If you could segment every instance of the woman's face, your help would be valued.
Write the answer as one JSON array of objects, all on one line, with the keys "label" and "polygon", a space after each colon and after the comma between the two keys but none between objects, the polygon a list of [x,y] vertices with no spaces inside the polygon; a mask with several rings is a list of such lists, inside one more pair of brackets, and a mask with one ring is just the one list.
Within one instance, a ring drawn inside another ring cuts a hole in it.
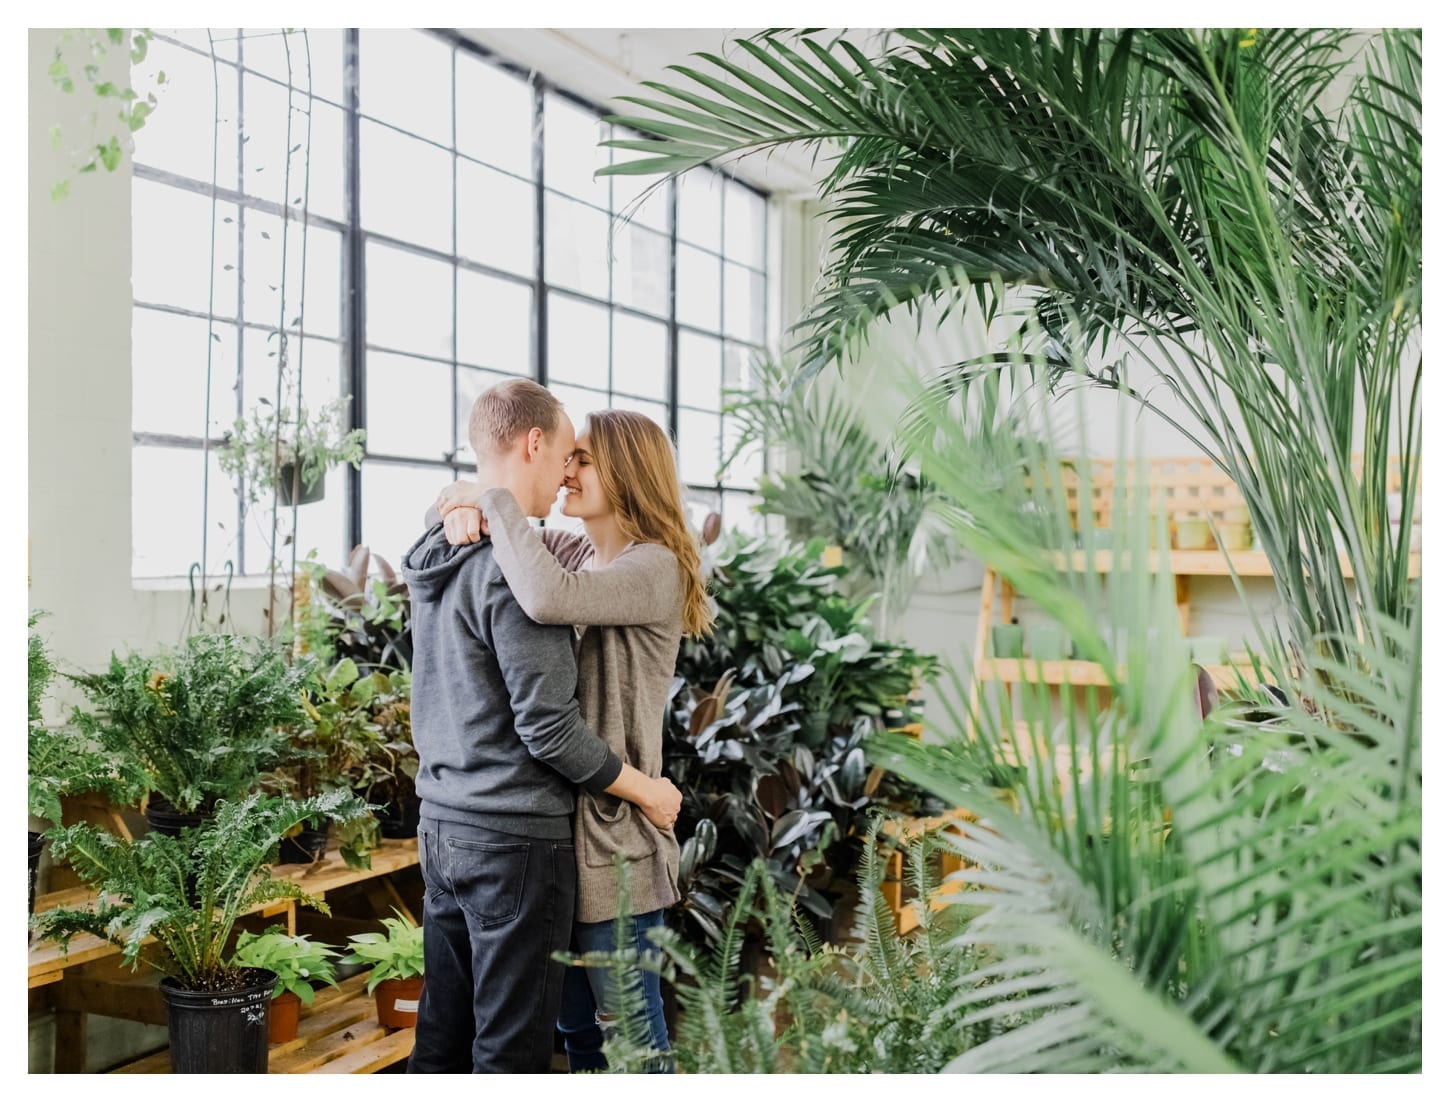
[{"label": "woman's face", "polygon": [[565,492],[561,507],[563,515],[584,520],[609,515],[612,511],[597,474],[589,449],[589,435],[586,431],[577,438],[575,450],[566,464],[563,485]]}]

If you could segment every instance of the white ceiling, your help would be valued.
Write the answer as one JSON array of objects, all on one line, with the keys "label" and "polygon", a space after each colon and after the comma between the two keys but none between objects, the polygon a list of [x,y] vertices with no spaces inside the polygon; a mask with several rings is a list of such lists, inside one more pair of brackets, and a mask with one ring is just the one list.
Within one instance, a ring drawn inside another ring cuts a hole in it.
[{"label": "white ceiling", "polygon": [[[760,72],[760,67],[731,44],[734,39],[752,35],[759,29],[649,28],[615,29],[461,29],[461,33],[516,63],[536,69],[555,84],[578,95],[625,112],[634,110],[632,105],[608,102],[619,94],[652,94],[638,85],[641,80],[677,81],[684,79],[665,70],[669,64],[689,64],[691,52],[727,53],[744,66]],[[787,195],[814,196],[821,171],[812,166],[810,152],[797,146],[748,156],[732,165],[739,176],[769,190]],[[847,36],[864,46],[868,31],[852,31]]]}]

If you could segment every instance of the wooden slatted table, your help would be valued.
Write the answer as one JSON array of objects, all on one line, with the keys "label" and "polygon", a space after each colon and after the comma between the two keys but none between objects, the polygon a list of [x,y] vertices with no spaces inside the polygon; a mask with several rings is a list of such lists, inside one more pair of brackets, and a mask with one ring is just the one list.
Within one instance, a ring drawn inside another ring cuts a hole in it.
[{"label": "wooden slatted table", "polygon": [[[28,986],[34,990],[32,1009],[48,1008],[56,1013],[56,1071],[80,1071],[85,1064],[86,1018],[91,1013],[154,1024],[167,1022],[153,974],[144,968],[134,973],[120,964],[120,947],[87,933],[72,939],[67,952],[51,941],[34,941],[29,950]],[[341,887],[360,883],[374,911],[381,916],[394,907],[414,922],[418,921],[389,878],[389,874],[418,865],[417,839],[385,840],[371,855],[371,868],[350,869],[333,847],[316,864],[274,866],[273,875],[294,881],[319,899]],[[96,897],[83,886],[36,897],[36,912],[59,906],[84,906]],[[288,934],[296,934],[297,903],[292,900],[281,900],[253,908],[248,914],[284,918]],[[385,1063],[360,1068],[369,1071],[395,1061],[394,1046],[404,1044],[378,1037],[377,1057]],[[409,1038],[404,1053],[412,1047]],[[360,1060],[366,1066],[371,1056]]]},{"label": "wooden slatted table", "polygon": [[[414,1029],[388,1030],[377,1023],[375,999],[365,992],[367,973],[348,978],[336,988],[320,988],[311,1007],[302,1010],[296,1039],[269,1047],[268,1072],[272,1074],[370,1074],[407,1058],[413,1049]],[[114,1073],[165,1074],[171,1071],[169,1050],[164,1050],[116,1069]]]}]

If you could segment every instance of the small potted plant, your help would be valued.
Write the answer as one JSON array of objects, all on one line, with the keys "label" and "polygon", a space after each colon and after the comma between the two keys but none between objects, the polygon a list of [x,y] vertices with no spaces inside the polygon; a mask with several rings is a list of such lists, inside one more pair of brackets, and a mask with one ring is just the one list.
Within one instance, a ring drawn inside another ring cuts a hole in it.
[{"label": "small potted plant", "polygon": [[311,672],[307,660],[290,666],[280,649],[260,639],[221,634],[191,636],[179,649],[112,659],[105,673],[69,676],[85,693],[93,710],[75,712],[74,722],[79,731],[135,774],[146,778],[151,792],[144,809],[152,829],[179,835],[182,829],[199,825],[219,799],[234,800],[255,787],[262,771],[285,764],[295,753],[287,730],[305,718],[301,691]]},{"label": "small potted plant", "polygon": [[418,1007],[424,981],[423,930],[394,909],[395,918],[382,919],[386,933],[371,932],[352,936],[348,941],[352,951],[341,962],[345,964],[363,964],[372,966],[366,990],[376,998],[379,1023],[386,1028],[406,1028],[416,1025]]},{"label": "small potted plant", "polygon": [[297,1034],[300,1011],[303,1006],[311,1008],[314,998],[314,984],[323,983],[336,986],[337,982],[333,961],[337,954],[332,946],[313,941],[304,935],[288,936],[282,926],[270,926],[261,935],[245,931],[239,934],[233,959],[237,965],[268,970],[276,974],[277,980],[272,992],[269,1039],[273,1045],[293,1040]]},{"label": "small potted plant", "polygon": [[349,793],[335,792],[305,802],[254,793],[238,801],[219,801],[211,821],[180,838],[154,832],[132,841],[84,822],[50,832],[54,852],[98,893],[90,908],[54,908],[33,917],[32,926],[64,947],[75,934],[85,932],[116,944],[133,969],[143,962],[163,973],[160,990],[167,1004],[172,1070],[179,1073],[266,1072],[269,1007],[278,978],[274,971],[241,965],[226,950],[238,917],[249,909],[279,899],[294,899],[330,914],[326,904],[292,881],[273,878],[269,868],[283,833],[307,818],[347,819],[362,812],[362,802]]},{"label": "small potted plant", "polygon": [[365,430],[344,428],[350,397],[341,397],[323,406],[314,416],[306,407],[288,402],[279,410],[264,396],[250,412],[250,419],[239,417],[217,453],[221,470],[244,481],[247,500],[256,504],[274,486],[283,505],[306,505],[324,498],[324,474],[337,463],[348,463],[359,469],[364,455]]}]

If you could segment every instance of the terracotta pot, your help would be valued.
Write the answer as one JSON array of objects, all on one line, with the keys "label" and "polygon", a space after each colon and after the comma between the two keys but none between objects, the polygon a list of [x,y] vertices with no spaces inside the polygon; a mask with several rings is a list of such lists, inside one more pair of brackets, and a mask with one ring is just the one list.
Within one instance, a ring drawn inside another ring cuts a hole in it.
[{"label": "terracotta pot", "polygon": [[295,1039],[297,1035],[301,1003],[300,997],[293,992],[284,991],[272,1000],[269,1024],[269,1043],[276,1044],[290,1041]]},{"label": "terracotta pot", "polygon": [[424,983],[423,977],[415,977],[407,979],[390,979],[382,981],[374,991],[377,1008],[379,1022],[384,1028],[397,1029],[412,1027],[416,1024],[418,1007]]}]

